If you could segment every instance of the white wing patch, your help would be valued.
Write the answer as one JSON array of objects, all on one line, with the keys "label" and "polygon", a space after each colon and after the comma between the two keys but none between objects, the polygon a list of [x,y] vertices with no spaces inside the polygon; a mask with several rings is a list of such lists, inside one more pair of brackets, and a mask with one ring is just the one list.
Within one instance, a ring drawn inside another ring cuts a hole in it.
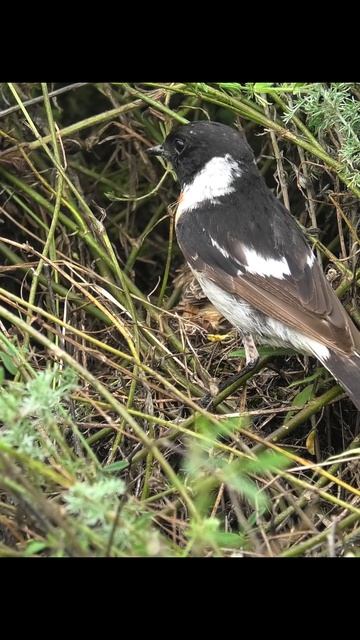
[{"label": "white wing patch", "polygon": [[306,261],[309,267],[312,267],[315,261],[315,255],[312,251],[311,254],[307,256],[307,260]]},{"label": "white wing patch", "polygon": [[205,164],[202,170],[198,173],[190,184],[185,186],[182,192],[181,197],[176,216],[178,218],[183,212],[192,210],[207,202],[215,204],[217,198],[228,194],[236,190],[233,185],[235,178],[241,177],[242,173],[238,163],[232,158],[230,154],[227,154],[223,157],[215,157]]},{"label": "white wing patch", "polygon": [[213,247],[217,248],[217,249],[225,258],[229,258],[229,254],[227,250],[222,247],[221,246],[217,241],[210,236],[210,239]]},{"label": "white wing patch", "polygon": [[257,251],[243,247],[243,250],[248,264],[243,267],[250,273],[256,275],[273,277],[279,279],[283,279],[285,275],[290,275],[290,271],[288,263],[285,257],[280,258],[282,259],[267,258],[258,253]]}]

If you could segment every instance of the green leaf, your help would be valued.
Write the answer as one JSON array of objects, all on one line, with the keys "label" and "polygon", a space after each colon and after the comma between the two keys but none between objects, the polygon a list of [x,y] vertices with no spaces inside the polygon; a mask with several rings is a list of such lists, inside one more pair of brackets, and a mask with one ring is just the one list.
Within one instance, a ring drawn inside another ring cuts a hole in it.
[{"label": "green leaf", "polygon": [[218,531],[215,536],[216,542],[219,546],[233,548],[238,549],[242,549],[244,546],[246,541],[246,537],[242,534],[220,531]]},{"label": "green leaf", "polygon": [[12,360],[10,356],[6,353],[2,351],[0,351],[0,359],[3,363],[5,368],[11,375],[15,375],[17,372],[17,367],[14,365]]},{"label": "green leaf", "polygon": [[31,540],[27,545],[24,551],[24,555],[27,556],[31,556],[37,554],[37,553],[42,551],[48,547],[48,543],[38,540]]},{"label": "green leaf", "polygon": [[235,478],[233,478],[233,486],[237,484],[237,490],[256,508],[263,509],[269,505],[269,498],[264,492],[259,490],[255,483],[249,479],[241,476],[239,483],[235,483]]},{"label": "green leaf", "polygon": [[265,93],[270,90],[270,91],[274,89],[273,83],[254,83],[253,88],[252,86],[253,91],[261,93]]},{"label": "green leaf", "polygon": [[192,521],[190,525],[189,530],[188,536],[198,543],[205,545],[209,544],[213,544],[216,540],[216,536],[220,523],[218,519],[213,517],[208,517],[210,518],[205,518],[200,521]]},{"label": "green leaf", "polygon": [[[305,387],[302,391],[297,394],[293,400],[292,405],[297,408],[302,408],[313,398],[314,388],[314,384],[310,384]],[[294,412],[290,410],[286,415],[285,422],[290,419]]]},{"label": "green leaf", "polygon": [[313,374],[306,377],[301,380],[297,380],[289,384],[288,383],[288,388],[292,388],[300,385],[315,381],[316,380],[323,375],[324,371],[323,367],[318,367]]},{"label": "green leaf", "polygon": [[[268,346],[258,347],[259,355],[264,357],[267,356],[273,356],[294,355],[294,351],[290,349],[280,348],[275,348]],[[245,357],[245,351],[242,347],[242,349],[238,349],[231,352],[228,357]]]},{"label": "green leaf", "polygon": [[244,476],[241,471],[241,467],[238,463],[225,466],[221,471],[222,480],[230,487],[242,495],[254,506],[264,507],[268,505],[268,498],[264,492],[260,491],[256,484],[249,478]]},{"label": "green leaf", "polygon": [[195,420],[195,430],[211,440],[208,444],[204,442],[201,444],[206,448],[211,447],[215,444],[219,437],[227,436],[237,431],[247,427],[251,424],[250,416],[236,416],[222,420],[217,426],[205,416],[197,416]]},{"label": "green leaf", "polygon": [[245,350],[244,348],[240,348],[230,352],[228,355],[228,357],[240,357],[244,358],[245,356]]},{"label": "green leaf", "polygon": [[103,472],[106,473],[113,473],[124,470],[125,469],[129,466],[129,462],[125,460],[121,460],[107,466],[103,468]]},{"label": "green leaf", "polygon": [[224,89],[234,91],[241,91],[243,87],[239,83],[225,82],[220,82],[222,83],[218,83],[218,86]]},{"label": "green leaf", "polygon": [[265,472],[274,471],[290,466],[291,462],[286,456],[281,453],[273,451],[265,451],[259,455],[256,459],[244,461],[243,466],[245,472],[250,473],[264,474]]}]

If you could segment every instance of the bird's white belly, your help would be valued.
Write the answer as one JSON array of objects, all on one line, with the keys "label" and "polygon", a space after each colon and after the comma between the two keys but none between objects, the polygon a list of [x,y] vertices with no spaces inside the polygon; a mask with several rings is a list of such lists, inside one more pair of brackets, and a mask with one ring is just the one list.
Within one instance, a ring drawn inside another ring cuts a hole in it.
[{"label": "bird's white belly", "polygon": [[261,330],[261,324],[258,319],[260,314],[252,309],[252,307],[240,299],[226,292],[201,274],[194,272],[205,294],[216,308],[218,309],[225,318],[243,334],[258,334]]},{"label": "bird's white belly", "polygon": [[193,272],[197,279],[205,294],[212,303],[231,324],[239,331],[241,335],[251,334],[257,342],[270,344],[276,346],[290,347],[310,355],[314,355],[322,360],[327,359],[330,354],[326,346],[315,340],[287,326],[283,323],[273,318],[267,316],[239,298],[223,290],[210,280],[199,273],[193,270]]}]

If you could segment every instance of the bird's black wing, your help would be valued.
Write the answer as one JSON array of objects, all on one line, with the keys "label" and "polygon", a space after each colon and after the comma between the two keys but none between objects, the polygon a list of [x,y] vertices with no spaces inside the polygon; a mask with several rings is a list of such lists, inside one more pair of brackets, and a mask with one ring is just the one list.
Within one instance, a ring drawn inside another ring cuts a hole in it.
[{"label": "bird's black wing", "polygon": [[312,253],[300,228],[285,207],[266,188],[256,192],[256,198],[251,198],[251,191],[245,196],[240,192],[223,203],[212,204],[183,213],[179,218],[176,229],[179,244],[190,266],[228,292],[237,296],[265,314],[340,352],[347,353],[360,349],[360,334],[345,311],[325,277],[321,268]]}]

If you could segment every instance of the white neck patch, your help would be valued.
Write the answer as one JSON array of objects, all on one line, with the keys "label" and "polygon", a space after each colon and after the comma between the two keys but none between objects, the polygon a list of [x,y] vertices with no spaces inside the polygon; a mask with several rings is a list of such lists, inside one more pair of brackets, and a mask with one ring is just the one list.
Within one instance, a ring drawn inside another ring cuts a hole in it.
[{"label": "white neck patch", "polygon": [[230,154],[226,154],[225,157],[215,157],[208,161],[202,170],[197,174],[192,182],[184,187],[178,207],[176,216],[177,218],[185,211],[189,211],[195,209],[205,202],[209,202],[215,204],[216,198],[226,195],[236,190],[233,184],[236,177],[241,177],[242,173],[238,163],[232,158]]}]

